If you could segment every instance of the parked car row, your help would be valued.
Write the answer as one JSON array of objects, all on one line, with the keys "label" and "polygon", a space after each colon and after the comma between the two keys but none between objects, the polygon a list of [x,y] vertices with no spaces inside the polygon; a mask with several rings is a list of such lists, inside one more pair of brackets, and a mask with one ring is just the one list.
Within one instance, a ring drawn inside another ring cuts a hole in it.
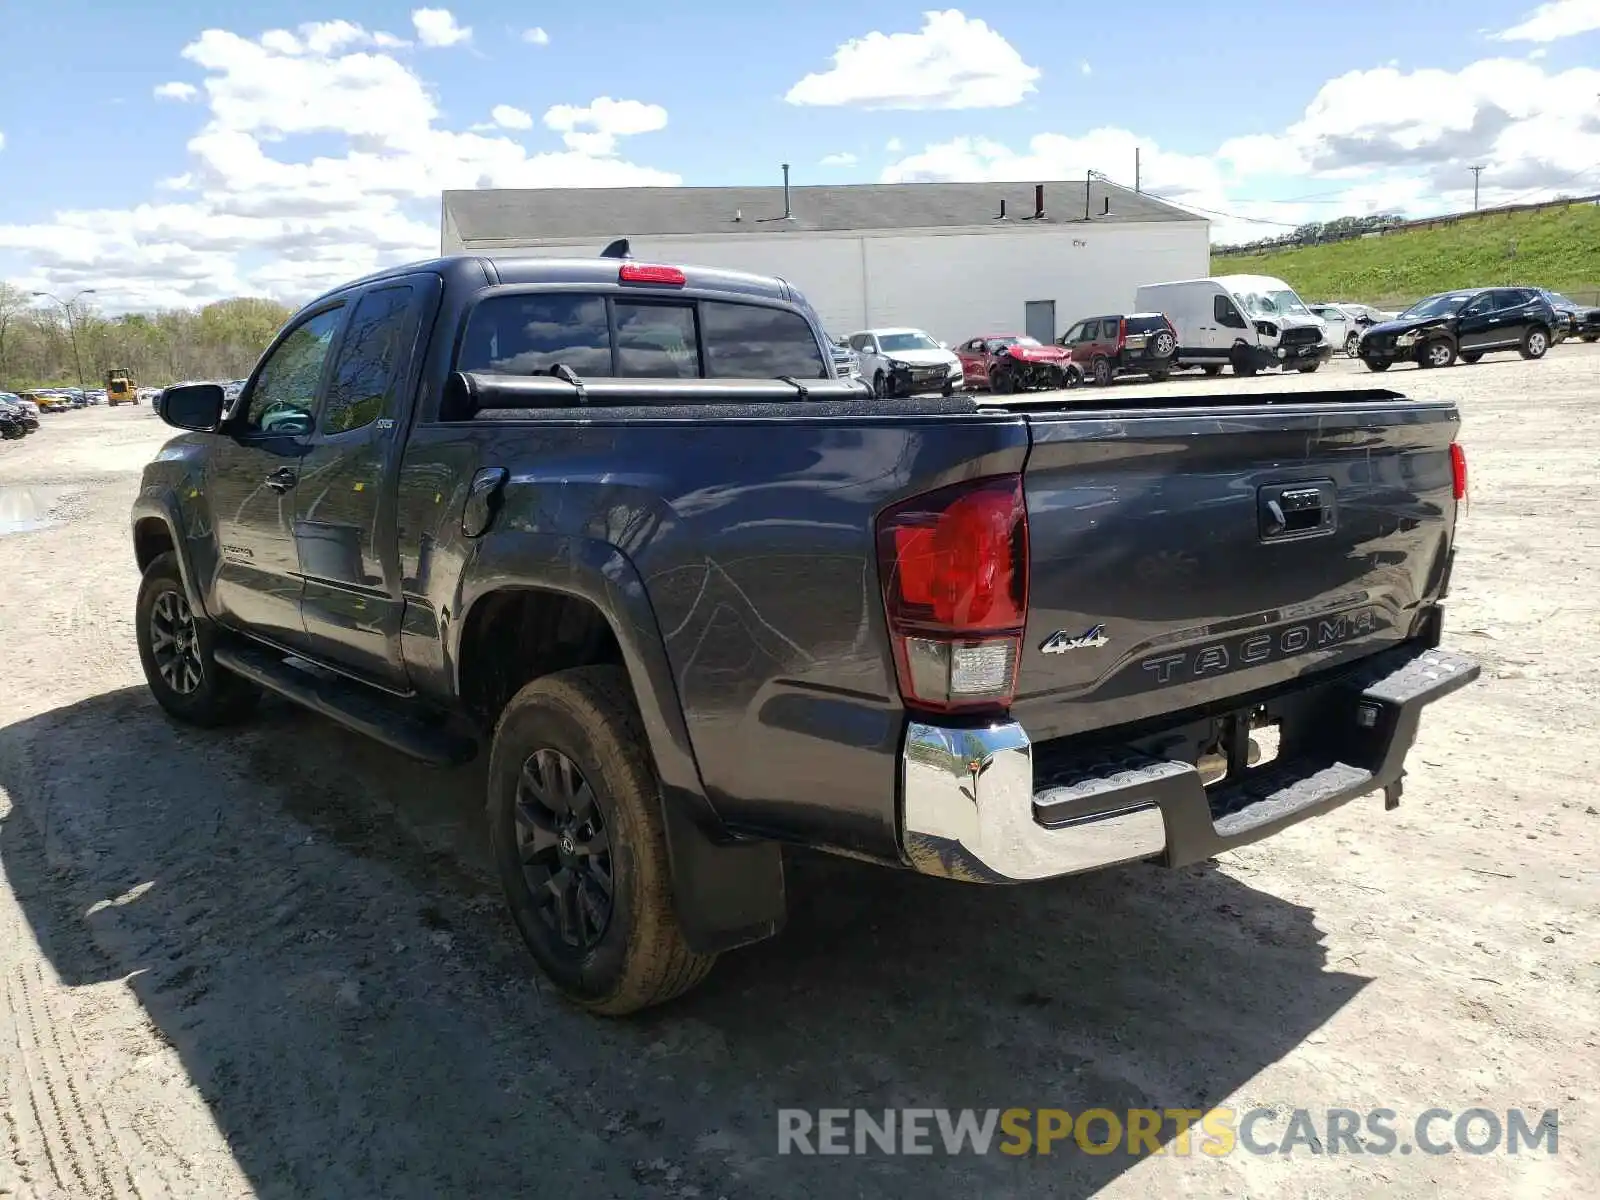
[{"label": "parked car row", "polygon": [[39,429],[40,409],[34,401],[14,393],[0,391],[0,440],[17,440]]}]

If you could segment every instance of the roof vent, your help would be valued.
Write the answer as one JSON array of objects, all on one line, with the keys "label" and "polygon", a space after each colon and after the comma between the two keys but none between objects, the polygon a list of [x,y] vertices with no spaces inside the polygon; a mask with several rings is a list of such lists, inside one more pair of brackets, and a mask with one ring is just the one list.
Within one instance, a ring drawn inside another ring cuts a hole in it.
[{"label": "roof vent", "polygon": [[628,238],[619,238],[607,245],[600,253],[600,257],[607,258],[628,259],[633,258]]}]

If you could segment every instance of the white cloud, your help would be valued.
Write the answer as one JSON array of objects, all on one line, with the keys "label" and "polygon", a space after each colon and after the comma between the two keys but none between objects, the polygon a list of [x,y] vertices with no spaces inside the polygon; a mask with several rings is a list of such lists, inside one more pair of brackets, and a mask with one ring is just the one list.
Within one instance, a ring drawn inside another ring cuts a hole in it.
[{"label": "white cloud", "polygon": [[572,150],[595,156],[608,156],[614,153],[617,138],[659,131],[667,125],[667,112],[662,106],[631,100],[616,100],[602,95],[587,106],[556,105],[546,111],[542,119],[547,127],[562,134],[564,142]]},{"label": "white cloud", "polygon": [[470,41],[473,29],[459,25],[449,9],[421,8],[412,12],[411,17],[419,41],[422,45],[432,47],[448,47]]},{"label": "white cloud", "polygon": [[854,165],[858,160],[855,154],[848,152],[839,152],[826,155],[820,161],[820,165],[824,167],[842,167]]},{"label": "white cloud", "polygon": [[905,146],[900,138],[896,137],[889,139],[885,146],[885,152],[893,154],[901,153]]},{"label": "white cloud", "polygon": [[832,57],[833,66],[826,72],[807,74],[785,96],[790,104],[808,106],[854,106],[872,109],[964,109],[1005,107],[1018,104],[1034,89],[1041,70],[1028,64],[1007,40],[983,21],[954,9],[926,13],[920,32],[886,34],[875,31],[840,44]]},{"label": "white cloud", "polygon": [[0,130],[0,150],[4,149],[6,143],[5,134]]},{"label": "white cloud", "polygon": [[527,43],[538,46],[544,46],[549,44],[550,38],[547,32],[541,27],[533,27],[524,30],[521,35],[521,40]]},{"label": "white cloud", "polygon": [[502,128],[517,130],[531,129],[533,125],[533,117],[527,112],[509,105],[501,104],[493,107],[490,114],[494,124]]},{"label": "white cloud", "polygon": [[[249,36],[209,29],[183,48],[182,55],[203,70],[208,118],[189,141],[187,170],[151,184],[160,201],[126,209],[68,210],[37,224],[0,224],[0,250],[24,264],[17,283],[41,289],[92,285],[108,310],[194,304],[238,294],[268,294],[294,304],[331,285],[391,263],[437,254],[439,192],[451,188],[669,185],[681,182],[674,173],[631,163],[618,154],[618,139],[664,127],[668,114],[658,106],[603,97],[586,106],[556,106],[545,121],[568,145],[533,154],[501,128],[532,128],[531,115],[504,104],[493,111],[500,128],[484,133],[443,128],[433,89],[413,70],[379,48],[377,36],[347,23],[331,22]],[[310,158],[295,155],[293,139],[310,134],[333,146]]]},{"label": "white cloud", "polygon": [[1536,8],[1519,24],[1494,35],[1499,41],[1529,41],[1546,43],[1600,29],[1600,0],[1550,0]]},{"label": "white cloud", "polygon": [[1020,149],[982,137],[959,137],[899,158],[883,170],[883,180],[1072,180],[1092,168],[1125,185],[1133,183],[1133,149],[1141,149],[1143,189],[1210,216],[1217,240],[1243,241],[1288,231],[1292,225],[1342,216],[1401,211],[1418,215],[1469,208],[1473,195],[1468,164],[1484,163],[1481,203],[1485,206],[1600,188],[1600,118],[1591,99],[1600,91],[1600,71],[1586,67],[1550,74],[1526,60],[1482,60],[1455,72],[1432,69],[1403,72],[1391,66],[1351,72],[1323,85],[1297,121],[1278,133],[1260,132],[1229,139],[1209,153],[1172,154],[1151,139],[1108,127],[1079,134],[1041,133]]},{"label": "white cloud", "polygon": [[157,85],[153,90],[154,96],[158,98],[186,101],[194,99],[198,93],[197,87],[186,82],[175,81]]},{"label": "white cloud", "polygon": [[1407,72],[1389,67],[1350,72],[1324,84],[1299,119],[1278,135],[1257,134],[1224,142],[1218,154],[1237,174],[1305,174],[1332,179],[1356,179],[1376,173],[1429,179],[1442,203],[1471,196],[1467,163],[1486,164],[1482,182],[1499,190],[1484,192],[1485,205],[1528,191],[1554,187],[1600,162],[1600,117],[1593,98],[1600,92],[1600,70],[1580,67],[1550,74],[1533,61],[1487,58],[1455,72],[1428,68]]},{"label": "white cloud", "polygon": [[1093,73],[1093,69],[1091,64],[1086,60],[1080,61],[1080,73],[1085,77],[1090,77]]}]

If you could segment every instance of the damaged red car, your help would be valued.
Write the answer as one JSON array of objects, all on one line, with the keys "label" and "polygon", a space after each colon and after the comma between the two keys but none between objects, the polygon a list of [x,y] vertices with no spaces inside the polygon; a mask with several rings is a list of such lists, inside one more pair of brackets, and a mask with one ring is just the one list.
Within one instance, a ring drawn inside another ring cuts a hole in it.
[{"label": "damaged red car", "polygon": [[1082,369],[1072,362],[1071,351],[1058,346],[1046,345],[1029,336],[1013,334],[993,334],[970,339],[957,347],[955,351],[963,366],[964,386],[968,389],[985,389],[997,394],[1077,387],[1083,380]]}]

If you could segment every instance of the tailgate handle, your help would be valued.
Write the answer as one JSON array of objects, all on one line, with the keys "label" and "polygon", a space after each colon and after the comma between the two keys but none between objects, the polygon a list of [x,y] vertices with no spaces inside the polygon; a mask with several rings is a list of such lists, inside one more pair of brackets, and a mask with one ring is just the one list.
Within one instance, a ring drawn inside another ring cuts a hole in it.
[{"label": "tailgate handle", "polygon": [[1332,533],[1336,526],[1335,486],[1332,480],[1262,486],[1258,494],[1258,512],[1260,537],[1264,541],[1278,541],[1323,536]]}]

